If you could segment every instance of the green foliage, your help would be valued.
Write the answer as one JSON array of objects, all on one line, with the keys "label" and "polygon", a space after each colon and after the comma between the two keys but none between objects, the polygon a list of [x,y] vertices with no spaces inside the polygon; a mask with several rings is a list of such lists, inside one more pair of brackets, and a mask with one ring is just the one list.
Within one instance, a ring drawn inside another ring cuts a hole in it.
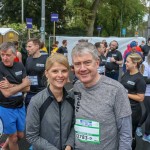
[{"label": "green foliage", "polygon": [[[26,24],[17,23],[13,23],[11,24],[4,25],[1,27],[6,28],[11,28],[18,32],[19,34],[19,40],[24,41],[26,41],[28,38],[28,30],[27,32]],[[38,37],[39,35],[39,31],[38,31],[36,26],[34,24],[32,29],[30,29],[31,37]]]},{"label": "green foliage", "polygon": [[[136,27],[138,24],[141,29],[143,22],[143,17],[147,10],[145,6],[147,0],[45,0],[46,3],[45,8],[45,21],[46,29],[45,31],[49,34],[53,34],[53,24],[50,19],[50,13],[59,13],[59,22],[56,23],[56,34],[59,35],[61,34],[84,35],[92,36],[93,34],[97,35],[97,29],[96,31],[97,26],[103,26],[101,36],[120,36],[120,32],[123,27],[128,29],[127,33],[134,33]],[[18,25],[21,21],[21,0],[3,0],[4,7],[3,8],[2,15],[1,24],[9,26],[11,23],[11,26],[21,33],[22,37],[27,37],[27,33],[25,28],[25,24],[23,25]],[[42,0],[24,0],[24,23],[26,18],[33,18],[33,25],[35,25],[36,30],[39,30],[41,23],[41,4]],[[39,36],[38,33],[32,36]],[[127,27],[132,26],[129,28]],[[132,36],[134,35],[129,34]]]}]

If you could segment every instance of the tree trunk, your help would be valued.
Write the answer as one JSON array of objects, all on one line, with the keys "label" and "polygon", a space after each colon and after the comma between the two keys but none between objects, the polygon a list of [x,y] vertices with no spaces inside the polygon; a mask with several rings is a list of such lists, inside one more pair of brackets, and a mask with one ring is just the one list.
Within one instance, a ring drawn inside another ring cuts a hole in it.
[{"label": "tree trunk", "polygon": [[94,0],[94,1],[91,7],[91,14],[88,15],[88,22],[85,22],[86,28],[86,35],[89,36],[93,36],[94,29],[94,25],[96,17],[96,14],[99,7],[100,0]]}]

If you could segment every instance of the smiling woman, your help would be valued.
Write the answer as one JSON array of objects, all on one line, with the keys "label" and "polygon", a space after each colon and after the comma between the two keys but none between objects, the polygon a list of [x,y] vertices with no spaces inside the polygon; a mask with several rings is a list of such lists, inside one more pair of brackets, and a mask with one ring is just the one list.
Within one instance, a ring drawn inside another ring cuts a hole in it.
[{"label": "smiling woman", "polygon": [[67,59],[64,55],[56,53],[48,58],[46,63],[45,74],[47,78],[48,82],[48,87],[36,95],[32,98],[28,108],[26,123],[26,136],[28,141],[32,144],[34,149],[38,150],[45,149],[49,149],[70,150],[73,148],[74,142],[74,127],[73,129],[74,121],[74,100],[72,99],[64,88],[64,85],[67,83],[69,71],[69,64]]}]

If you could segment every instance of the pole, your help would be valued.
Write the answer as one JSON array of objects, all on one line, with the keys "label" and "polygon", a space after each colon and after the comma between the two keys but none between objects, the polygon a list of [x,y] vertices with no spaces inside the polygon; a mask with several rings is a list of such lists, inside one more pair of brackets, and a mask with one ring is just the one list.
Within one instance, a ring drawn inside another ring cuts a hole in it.
[{"label": "pole", "polygon": [[44,30],[42,31],[41,32],[41,42],[42,40],[45,44],[45,5],[45,0],[41,0],[41,8],[42,6],[41,13],[41,28],[43,28]]},{"label": "pole", "polygon": [[21,5],[22,15],[21,19],[23,25],[24,22],[24,0],[21,0]]},{"label": "pole", "polygon": [[28,39],[30,39],[30,29],[28,29]]},{"label": "pole", "polygon": [[150,0],[148,0],[149,6],[148,4],[149,9],[148,22],[148,27],[147,36],[147,40],[150,36]]},{"label": "pole", "polygon": [[122,0],[121,3],[121,10],[120,23],[120,38],[122,35],[122,7],[123,9],[122,4]]},{"label": "pole", "polygon": [[53,45],[55,42],[55,22],[54,20],[54,24],[53,33]]}]

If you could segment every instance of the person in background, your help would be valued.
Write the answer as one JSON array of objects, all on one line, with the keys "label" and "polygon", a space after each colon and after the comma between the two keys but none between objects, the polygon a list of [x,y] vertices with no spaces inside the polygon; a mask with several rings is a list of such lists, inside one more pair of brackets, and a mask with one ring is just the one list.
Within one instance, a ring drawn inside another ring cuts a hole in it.
[{"label": "person in background", "polygon": [[142,49],[141,48],[138,44],[138,41],[135,41],[137,46],[136,45],[136,49],[137,51],[142,53]]},{"label": "person in background", "polygon": [[76,119],[75,128],[75,150],[131,150],[132,133],[131,118],[131,109],[125,88],[118,82],[98,73],[99,61],[98,51],[93,44],[87,42],[83,42],[75,46],[72,51],[72,59],[75,73],[79,80],[75,83],[73,88],[75,99],[75,121]]},{"label": "person in background", "polygon": [[132,134],[133,138],[132,143],[132,150],[135,150],[136,146],[136,138],[135,133],[136,135],[136,130],[137,128],[142,115],[142,109],[140,103],[141,102],[144,100],[144,96],[146,88],[146,84],[142,75],[139,71],[140,64],[142,63],[142,58],[139,54],[135,53],[131,53],[131,54],[127,56],[125,65],[126,65],[127,72],[123,75],[120,82],[125,87],[128,94],[128,99],[129,97],[132,113]]},{"label": "person in background", "polygon": [[31,85],[30,90],[27,94],[25,100],[25,104],[26,108],[27,108],[31,98],[36,94],[42,90],[46,87],[46,77],[44,75],[46,59],[48,58],[48,55],[43,55],[40,53],[40,49],[41,43],[39,39],[35,38],[32,38],[27,41],[27,49],[29,56],[27,59],[26,64],[26,69],[27,75],[28,75],[31,82]]},{"label": "person in background", "polygon": [[143,39],[140,45],[141,50],[143,47],[144,45],[145,47],[145,41]]},{"label": "person in background", "polygon": [[21,51],[20,51],[22,55],[22,62],[24,65],[25,67],[27,56],[28,58],[28,54],[26,48],[26,43],[23,42],[22,44]]},{"label": "person in background", "polygon": [[103,43],[102,42],[99,42],[95,43],[95,46],[98,52],[99,57],[100,61],[98,70],[99,74],[103,74],[104,75],[105,74],[105,70],[106,58],[104,55],[105,53],[105,47]]},{"label": "person in background", "polygon": [[62,46],[58,48],[57,53],[60,53],[66,56],[68,55],[67,44],[67,40],[63,40],[62,42]]},{"label": "person in background", "polygon": [[143,58],[143,56],[141,52],[137,51],[136,47],[137,49],[137,43],[134,41],[133,40],[130,44],[131,51],[130,49],[128,53],[126,53],[126,55],[124,57],[123,70],[124,74],[126,71],[126,64],[125,66],[126,59],[128,56],[129,55],[133,53],[137,53],[138,54]]},{"label": "person in background", "polygon": [[56,46],[58,47],[59,43],[59,41],[55,41]]},{"label": "person in background", "polygon": [[2,60],[0,63],[0,118],[2,119],[3,123],[4,130],[3,133],[8,135],[8,137],[6,141],[2,147],[4,150],[9,148],[9,150],[19,150],[18,143],[18,141],[24,137],[25,121],[25,108],[23,103],[24,99],[23,93],[29,91],[30,89],[30,82],[26,74],[25,68],[24,67],[22,63],[18,62],[14,62],[14,58],[16,57],[16,50],[13,43],[9,42],[6,42],[0,45],[0,55]]},{"label": "person in background", "polygon": [[123,55],[123,59],[125,59],[127,53],[131,51],[130,43],[129,45],[128,43],[127,48],[124,52]]},{"label": "person in background", "polygon": [[40,47],[40,51],[41,55],[47,55],[48,57],[48,52],[46,47],[45,46],[44,42],[42,40]]},{"label": "person in background", "polygon": [[150,50],[150,37],[149,39],[148,37],[147,44],[142,47],[143,57],[144,55],[144,60],[145,60]]},{"label": "person in background", "polygon": [[[146,90],[145,94],[144,103],[146,110],[143,115],[140,121],[136,130],[136,132],[137,136],[141,137],[142,136],[144,137],[142,138],[143,140],[149,142],[150,144],[150,52],[149,52],[147,57],[145,61],[143,63],[141,67],[141,72],[143,75],[144,79],[146,83]],[[143,136],[142,130],[142,125],[145,121],[145,131]]]},{"label": "person in background", "polygon": [[19,46],[18,41],[14,41],[13,43],[14,43],[16,50],[16,56],[14,60],[16,62],[22,62],[22,55],[20,51],[18,50]]},{"label": "person in background", "polygon": [[106,76],[116,80],[118,80],[119,76],[119,66],[122,65],[123,61],[122,55],[120,51],[116,50],[118,49],[118,42],[114,40],[110,43],[110,49],[107,53],[106,58],[107,59],[105,67],[106,69],[105,74]]},{"label": "person in background", "polygon": [[64,86],[67,82],[69,75],[69,64],[67,59],[64,55],[56,53],[48,58],[46,64],[45,74],[47,78],[48,83],[48,87],[43,90],[32,98],[28,108],[26,122],[26,137],[29,142],[33,145],[33,149],[36,150],[73,150],[74,148],[74,98],[73,100],[65,89]]},{"label": "person in background", "polygon": [[102,40],[102,44],[104,44],[105,48],[105,52],[104,50],[105,53],[105,57],[107,55],[106,51],[107,52],[108,45],[106,40]]},{"label": "person in background", "polygon": [[52,48],[51,55],[55,55],[53,54],[57,53],[58,49],[58,46],[56,44],[52,44]]}]

